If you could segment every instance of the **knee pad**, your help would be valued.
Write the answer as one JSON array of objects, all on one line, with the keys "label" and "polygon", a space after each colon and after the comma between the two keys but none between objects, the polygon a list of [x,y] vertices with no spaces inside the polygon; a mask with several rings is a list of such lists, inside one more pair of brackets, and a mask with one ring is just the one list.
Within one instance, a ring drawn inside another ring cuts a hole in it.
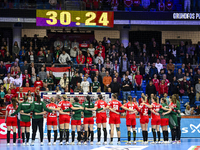
[{"label": "knee pad", "polygon": [[120,127],[116,127],[117,132],[120,131]]}]

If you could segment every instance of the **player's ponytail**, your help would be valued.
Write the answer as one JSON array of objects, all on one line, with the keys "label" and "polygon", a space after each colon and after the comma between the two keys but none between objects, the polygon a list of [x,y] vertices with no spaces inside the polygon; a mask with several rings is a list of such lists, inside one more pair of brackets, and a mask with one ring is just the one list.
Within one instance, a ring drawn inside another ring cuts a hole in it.
[{"label": "player's ponytail", "polygon": [[115,99],[117,99],[117,95],[115,94],[114,94],[111,96]]},{"label": "player's ponytail", "polygon": [[75,102],[79,102],[79,101],[78,97],[75,97],[74,100]]},{"label": "player's ponytail", "polygon": [[29,97],[25,95],[23,98],[24,102],[27,102],[28,98]]},{"label": "player's ponytail", "polygon": [[38,95],[36,96],[37,100],[37,104],[38,102],[40,105],[41,99],[40,95]]},{"label": "player's ponytail", "polygon": [[132,96],[128,96],[128,100],[130,103],[132,107],[132,101],[133,103]]},{"label": "player's ponytail", "polygon": [[13,108],[16,110],[17,101],[16,98],[12,98],[11,100],[13,105]]},{"label": "player's ponytail", "polygon": [[177,104],[177,97],[174,95],[172,95],[172,102],[173,104]]},{"label": "player's ponytail", "polygon": [[165,98],[160,99],[167,105],[167,102]]},{"label": "player's ponytail", "polygon": [[103,98],[104,97],[100,94],[99,93],[98,97],[101,101]]},{"label": "player's ponytail", "polygon": [[90,104],[91,100],[90,96],[86,96],[87,102],[88,100],[89,107],[90,109]]}]

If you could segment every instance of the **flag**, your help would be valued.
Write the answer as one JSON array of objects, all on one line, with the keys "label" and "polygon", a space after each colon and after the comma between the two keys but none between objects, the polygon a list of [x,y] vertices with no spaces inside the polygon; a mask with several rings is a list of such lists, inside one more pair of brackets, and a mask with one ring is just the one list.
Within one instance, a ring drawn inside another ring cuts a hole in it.
[{"label": "flag", "polygon": [[50,70],[51,72],[52,70],[54,77],[55,75],[55,78],[59,79],[64,76],[62,75],[65,73],[66,73],[68,77],[69,75],[69,69],[72,67],[46,67],[46,70],[48,74]]}]

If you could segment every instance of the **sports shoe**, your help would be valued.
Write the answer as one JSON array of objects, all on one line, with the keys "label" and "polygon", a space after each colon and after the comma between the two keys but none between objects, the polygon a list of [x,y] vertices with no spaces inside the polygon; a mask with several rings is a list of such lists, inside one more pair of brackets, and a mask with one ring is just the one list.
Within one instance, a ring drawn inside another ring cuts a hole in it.
[{"label": "sports shoe", "polygon": [[124,143],[127,145],[131,145],[131,141],[126,142],[128,143]]},{"label": "sports shoe", "polygon": [[87,145],[87,142],[84,142],[84,145]]},{"label": "sports shoe", "polygon": [[63,142],[60,142],[59,145],[63,145]]},{"label": "sports shoe", "polygon": [[69,143],[72,145],[75,145],[75,143],[73,142]]},{"label": "sports shoe", "polygon": [[181,140],[179,140],[178,139],[177,144],[181,144]]},{"label": "sports shoe", "polygon": [[159,141],[155,144],[163,144],[161,143],[163,142]]},{"label": "sports shoe", "polygon": [[69,142],[66,142],[65,145],[69,145]]},{"label": "sports shoe", "polygon": [[148,144],[148,141],[145,141],[144,144]]},{"label": "sports shoe", "polygon": [[119,141],[118,140],[117,145],[121,145],[121,142]]},{"label": "sports shoe", "polygon": [[103,145],[107,145],[107,144],[106,140],[104,143],[103,141]]},{"label": "sports shoe", "polygon": [[177,142],[176,141],[172,141],[172,144],[177,144]]},{"label": "sports shoe", "polygon": [[56,142],[53,142],[53,145],[56,145]]},{"label": "sports shoe", "polygon": [[23,143],[22,146],[25,146],[25,143]]},{"label": "sports shoe", "polygon": [[153,141],[152,143],[151,141],[151,144],[155,144],[157,143]]},{"label": "sports shoe", "polygon": [[43,146],[44,144],[45,143],[41,142],[40,145]]},{"label": "sports shoe", "polygon": [[81,145],[81,142],[78,142],[77,145]]},{"label": "sports shoe", "polygon": [[26,146],[29,146],[29,143],[27,141]]},{"label": "sports shoe", "polygon": [[34,146],[34,141],[32,141],[31,144],[31,146]]},{"label": "sports shoe", "polygon": [[167,144],[171,144],[171,142],[169,141],[167,141]]},{"label": "sports shoe", "polygon": [[50,143],[49,141],[48,146],[51,146],[51,142]]},{"label": "sports shoe", "polygon": [[96,145],[101,145],[101,143],[99,142],[97,142]]},{"label": "sports shoe", "polygon": [[7,143],[7,146],[10,146],[10,143]]},{"label": "sports shoe", "polygon": [[[113,141],[112,140],[109,144],[109,145],[113,145]],[[105,144],[104,143],[104,145],[105,145]]]},{"label": "sports shoe", "polygon": [[136,143],[136,141],[133,141],[133,145],[137,144]]},{"label": "sports shoe", "polygon": [[13,146],[16,146],[16,143],[13,143]]},{"label": "sports shoe", "polygon": [[93,145],[93,142],[90,142],[90,145]]}]

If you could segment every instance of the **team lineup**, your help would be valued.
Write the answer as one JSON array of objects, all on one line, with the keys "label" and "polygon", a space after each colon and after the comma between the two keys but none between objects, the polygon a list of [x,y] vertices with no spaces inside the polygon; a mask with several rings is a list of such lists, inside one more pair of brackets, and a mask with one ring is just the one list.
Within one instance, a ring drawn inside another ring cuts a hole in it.
[{"label": "team lineup", "polygon": [[[28,97],[24,96],[19,102],[16,97],[11,99],[11,104],[6,107],[6,115],[5,120],[7,128],[7,145],[10,146],[10,137],[11,127],[13,130],[13,145],[16,146],[17,113],[20,116],[20,123],[22,134],[23,145],[34,145],[37,129],[39,127],[40,139],[40,146],[44,145],[43,140],[44,135],[43,128],[43,119],[45,114],[47,114],[47,129],[48,145],[56,145],[57,135],[58,135],[57,130],[59,124],[60,140],[60,145],[67,144],[75,145],[75,132],[77,129],[78,141],[77,145],[82,145],[81,141],[83,140],[85,145],[89,144],[93,146],[94,136],[93,126],[94,124],[93,112],[96,112],[97,136],[97,141],[96,145],[101,145],[101,128],[103,129],[104,145],[107,145],[107,138],[108,136],[106,122],[107,124],[107,115],[106,111],[109,110],[109,114],[110,136],[109,145],[113,145],[114,130],[116,129],[118,139],[117,144],[121,145],[120,138],[121,134],[120,127],[121,122],[120,119],[121,113],[126,113],[126,121],[128,142],[126,144],[130,145],[132,144],[136,144],[136,116],[139,112],[140,120],[140,124],[142,131],[143,140],[142,144],[148,144],[148,135],[149,111],[151,114],[151,125],[153,137],[153,142],[150,144],[160,144],[162,143],[167,144],[171,143],[173,144],[180,143],[181,132],[180,129],[180,106],[179,97],[176,95],[172,95],[168,101],[162,97],[159,104],[159,97],[151,97],[149,100],[142,94],[141,101],[137,102],[136,98],[128,97],[128,102],[123,105],[117,99],[117,95],[113,94],[112,99],[108,104],[103,100],[103,96],[100,94],[97,101],[93,103],[90,96],[85,96],[85,102],[81,105],[78,98],[74,96],[74,100],[73,104],[67,100],[67,96],[63,95],[59,104],[55,104],[55,98],[50,98],[50,104],[45,104],[39,95],[36,96],[36,100],[32,103],[28,103]],[[84,126],[84,134],[81,133],[81,117],[84,116],[83,122]],[[29,143],[31,120],[32,118],[32,140],[30,144]],[[168,134],[168,125],[171,130],[172,142],[169,142]],[[69,143],[69,131],[70,119],[71,121],[71,143]],[[52,126],[54,131],[54,139],[52,144],[51,142],[51,132]],[[161,142],[161,136],[160,127],[161,125],[163,136],[163,142]],[[131,143],[131,129],[133,134],[133,143]],[[88,142],[88,135],[92,136]]]}]

